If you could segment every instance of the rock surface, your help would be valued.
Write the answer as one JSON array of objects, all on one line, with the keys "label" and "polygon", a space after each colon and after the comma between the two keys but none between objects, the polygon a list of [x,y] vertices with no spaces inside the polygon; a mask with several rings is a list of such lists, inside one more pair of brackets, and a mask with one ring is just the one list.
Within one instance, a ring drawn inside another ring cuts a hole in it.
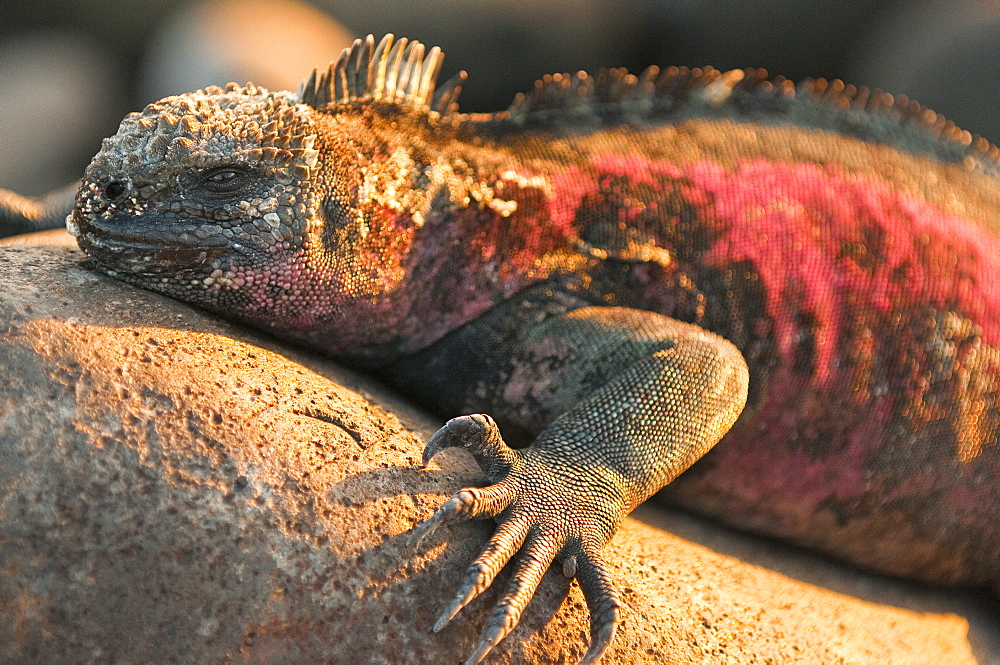
[{"label": "rock surface", "polygon": [[[0,663],[400,663],[459,663],[470,652],[498,592],[492,589],[437,636],[428,630],[491,529],[486,521],[457,524],[418,549],[405,546],[409,531],[455,489],[483,478],[460,450],[443,453],[427,471],[417,469],[423,440],[438,424],[369,379],[171,301],[88,272],[74,248],[20,246],[0,248],[0,596]],[[639,520],[628,519],[607,551],[626,603],[624,624],[604,663],[1000,663],[996,610],[967,594],[932,591],[843,569],[832,563],[646,506]],[[568,663],[582,655],[587,628],[581,592],[554,570],[549,572],[517,631],[498,647],[487,663]]]}]

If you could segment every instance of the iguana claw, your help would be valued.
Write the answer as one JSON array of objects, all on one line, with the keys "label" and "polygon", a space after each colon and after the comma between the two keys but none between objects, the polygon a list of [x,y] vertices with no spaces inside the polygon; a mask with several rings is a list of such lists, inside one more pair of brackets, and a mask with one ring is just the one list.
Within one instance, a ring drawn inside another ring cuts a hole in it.
[{"label": "iguana claw", "polygon": [[436,454],[449,447],[460,447],[469,451],[492,482],[497,482],[508,473],[517,460],[517,453],[505,444],[493,419],[484,414],[474,414],[451,419],[433,435],[427,443],[424,450],[422,460],[425,468]]},{"label": "iguana claw", "polygon": [[432,517],[414,530],[409,542],[418,543],[442,524],[460,518],[497,517],[498,528],[476,560],[471,564],[453,600],[434,624],[434,632],[440,631],[470,602],[491,585],[499,571],[513,558],[513,570],[505,592],[488,619],[483,636],[465,665],[473,665],[482,661],[493,647],[515,628],[548,567],[557,557],[563,561],[563,573],[578,579],[591,612],[591,644],[581,663],[596,663],[609,645],[616,629],[621,604],[599,551],[604,538],[596,522],[591,521],[592,533],[586,526],[576,533],[571,525],[589,522],[569,519],[557,512],[558,506],[574,500],[571,492],[551,480],[551,471],[537,454],[512,450],[504,443],[494,422],[487,416],[478,414],[453,419],[432,436],[424,451],[424,465],[438,452],[448,447],[463,447],[471,452],[494,484],[484,488],[464,488],[451,497]]}]

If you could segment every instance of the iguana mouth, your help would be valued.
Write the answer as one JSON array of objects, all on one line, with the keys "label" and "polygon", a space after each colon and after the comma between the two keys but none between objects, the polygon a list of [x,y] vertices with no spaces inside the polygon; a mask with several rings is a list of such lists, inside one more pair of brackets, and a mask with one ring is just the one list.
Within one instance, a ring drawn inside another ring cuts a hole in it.
[{"label": "iguana mouth", "polygon": [[134,216],[119,214],[107,219],[100,219],[75,212],[68,221],[67,225],[71,233],[76,236],[81,249],[102,267],[135,274],[178,274],[198,271],[210,262],[228,253],[230,249],[223,237],[197,238],[186,228],[179,233],[171,229],[171,220],[155,215]]}]

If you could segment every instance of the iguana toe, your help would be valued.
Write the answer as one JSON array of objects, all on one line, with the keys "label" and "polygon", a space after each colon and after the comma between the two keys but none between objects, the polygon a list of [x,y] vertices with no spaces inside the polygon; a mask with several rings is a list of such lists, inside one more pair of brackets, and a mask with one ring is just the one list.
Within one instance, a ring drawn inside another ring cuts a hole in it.
[{"label": "iguana toe", "polygon": [[434,626],[434,631],[439,632],[466,605],[483,591],[490,586],[498,573],[522,546],[530,528],[530,522],[526,520],[506,520],[501,523],[480,555],[469,567],[466,576],[453,601]]},{"label": "iguana toe", "polygon": [[454,495],[437,510],[431,518],[416,527],[407,542],[408,546],[418,544],[443,524],[463,518],[492,517],[496,515],[513,500],[515,488],[509,485],[499,484],[484,488],[468,487],[461,490]]},{"label": "iguana toe", "polygon": [[423,453],[423,463],[425,467],[436,454],[449,447],[459,447],[468,450],[474,457],[491,482],[496,483],[506,475],[518,460],[518,453],[507,446],[504,442],[498,428],[492,418],[484,414],[472,414],[451,419],[433,435],[427,443]]},{"label": "iguana toe", "polygon": [[620,519],[620,501],[604,500],[592,493],[580,494],[580,487],[560,473],[559,464],[540,452],[516,452],[505,445],[493,421],[486,416],[478,415],[452,419],[431,438],[425,450],[425,461],[448,446],[468,449],[495,484],[482,488],[465,488],[456,493],[426,522],[416,529],[410,541],[419,541],[443,523],[461,518],[496,517],[499,526],[475,561],[470,565],[454,598],[433,626],[438,633],[470,602],[491,585],[505,564],[513,562],[511,576],[503,595],[488,618],[481,640],[465,665],[477,664],[515,627],[548,567],[558,558],[562,561],[562,573],[578,579],[590,609],[592,642],[581,663],[596,663],[609,645],[617,626],[620,603],[599,550]]},{"label": "iguana toe", "polygon": [[603,558],[595,549],[577,558],[577,566],[576,577],[585,596],[590,613],[591,633],[591,641],[587,651],[579,665],[596,663],[608,648],[614,637],[620,618],[620,610],[622,603],[614,586]]},{"label": "iguana toe", "polygon": [[524,609],[532,597],[545,572],[560,550],[560,544],[554,535],[536,533],[530,536],[521,551],[514,560],[514,569],[503,596],[490,615],[481,639],[474,652],[465,663],[472,665],[481,661],[493,647],[517,626]]}]

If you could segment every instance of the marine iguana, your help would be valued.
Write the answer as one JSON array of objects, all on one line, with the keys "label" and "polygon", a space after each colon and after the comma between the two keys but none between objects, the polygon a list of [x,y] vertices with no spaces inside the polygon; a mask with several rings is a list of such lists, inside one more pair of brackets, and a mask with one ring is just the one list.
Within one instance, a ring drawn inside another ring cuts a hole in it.
[{"label": "marine iguana", "polygon": [[[126,117],[87,169],[68,226],[97,267],[109,275],[207,308],[371,370],[452,419],[427,443],[425,463],[443,447],[461,446],[473,452],[492,485],[460,490],[414,535],[418,539],[451,518],[495,517],[499,526],[436,626],[438,631],[513,558],[511,579],[468,663],[478,662],[512,629],[547,567],[556,560],[579,581],[591,613],[592,639],[584,663],[597,662],[613,637],[621,604],[600,552],[625,514],[665,485],[672,500],[733,525],[817,549],[876,571],[935,582],[1000,587],[1000,287],[1000,180],[1000,151],[905,98],[817,79],[797,85],[759,70],[647,69],[636,77],[622,70],[546,76],[502,113],[461,114],[456,102],[465,74],[436,87],[442,53],[390,35],[359,40],[325,71],[317,71],[294,93],[231,84],[164,99]],[[499,433],[531,445],[510,449]]]}]

